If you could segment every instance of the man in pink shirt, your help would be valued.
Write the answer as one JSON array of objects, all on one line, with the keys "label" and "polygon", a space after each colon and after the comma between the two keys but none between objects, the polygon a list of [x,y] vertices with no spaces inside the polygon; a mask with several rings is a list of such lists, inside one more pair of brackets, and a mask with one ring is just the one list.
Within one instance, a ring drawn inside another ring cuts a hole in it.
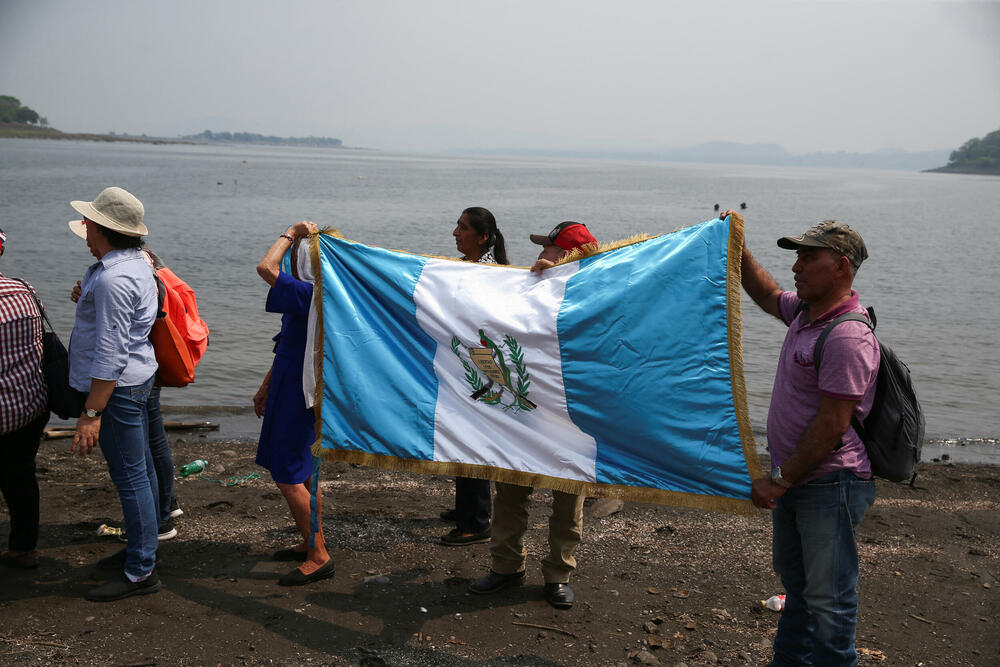
[{"label": "man in pink shirt", "polygon": [[773,510],[773,564],[786,590],[786,600],[774,644],[773,664],[856,665],[857,582],[859,565],[854,530],[874,500],[875,490],[865,446],[851,425],[853,415],[863,422],[873,402],[879,361],[879,344],[867,325],[848,320],[832,329],[824,345],[819,372],[814,365],[813,351],[818,337],[832,320],[845,312],[865,312],[851,286],[859,266],[869,256],[860,235],[844,223],[826,220],[801,235],[779,238],[778,246],[798,251],[794,266],[795,292],[783,291],[743,245],[742,286],[763,310],[782,320],[788,329],[779,359],[767,422],[767,434],[772,473],[752,482],[752,500],[757,507]]}]

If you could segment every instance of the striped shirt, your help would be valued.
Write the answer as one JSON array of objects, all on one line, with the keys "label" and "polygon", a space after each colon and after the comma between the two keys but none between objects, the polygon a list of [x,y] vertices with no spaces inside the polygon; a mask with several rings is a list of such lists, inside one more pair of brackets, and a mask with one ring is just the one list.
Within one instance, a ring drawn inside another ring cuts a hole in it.
[{"label": "striped shirt", "polygon": [[22,282],[0,275],[0,433],[8,433],[24,426],[47,407],[47,389],[41,370],[42,342],[42,327],[41,316],[32,293]]}]

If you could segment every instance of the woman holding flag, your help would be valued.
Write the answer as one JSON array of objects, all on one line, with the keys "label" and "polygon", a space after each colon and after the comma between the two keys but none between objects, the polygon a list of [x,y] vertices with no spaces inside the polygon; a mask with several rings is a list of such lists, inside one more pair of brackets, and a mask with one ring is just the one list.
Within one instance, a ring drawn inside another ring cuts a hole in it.
[{"label": "woman holding flag", "polygon": [[263,421],[256,459],[258,464],[268,469],[288,504],[302,539],[297,545],[276,551],[272,557],[278,561],[299,561],[303,564],[280,578],[279,585],[288,586],[303,585],[331,577],[334,573],[334,562],[325,549],[321,525],[321,494],[317,483],[315,490],[317,523],[312,527],[310,519],[311,486],[315,478],[312,445],[315,438],[313,409],[306,407],[302,386],[309,309],[314,288],[311,282],[298,279],[280,270],[282,258],[297,241],[319,231],[313,222],[303,221],[291,226],[274,242],[258,265],[257,272],[270,287],[265,307],[268,312],[282,313],[281,331],[275,338],[275,356],[271,368],[253,399],[255,412]]}]

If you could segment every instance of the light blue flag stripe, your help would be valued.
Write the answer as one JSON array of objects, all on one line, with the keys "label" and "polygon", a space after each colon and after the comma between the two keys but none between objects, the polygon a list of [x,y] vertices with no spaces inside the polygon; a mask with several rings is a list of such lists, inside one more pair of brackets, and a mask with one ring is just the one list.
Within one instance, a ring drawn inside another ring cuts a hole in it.
[{"label": "light blue flag stripe", "polygon": [[733,404],[727,328],[727,278],[728,222],[715,220],[581,261],[581,270],[569,280],[558,323],[563,362],[563,376],[572,422],[598,441],[597,480],[601,483],[746,498],[749,484],[737,417]]},{"label": "light blue flag stripe", "polygon": [[[432,368],[436,344],[417,324],[413,292],[427,259],[354,243],[320,234],[324,336],[323,388],[322,431],[326,446],[417,460],[433,460],[434,421],[438,382]],[[351,252],[331,251],[337,244],[350,244]],[[384,401],[390,396],[393,404],[387,406]]]}]

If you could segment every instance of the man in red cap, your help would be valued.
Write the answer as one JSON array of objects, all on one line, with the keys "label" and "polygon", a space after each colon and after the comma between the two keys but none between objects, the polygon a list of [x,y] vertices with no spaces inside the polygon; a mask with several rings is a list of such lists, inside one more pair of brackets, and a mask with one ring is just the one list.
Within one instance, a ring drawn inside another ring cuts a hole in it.
[{"label": "man in red cap", "polygon": [[[472,582],[468,589],[475,594],[490,594],[523,583],[527,558],[523,539],[528,526],[528,516],[532,487],[496,482],[491,527],[491,569],[488,575]],[[569,609],[574,603],[574,594],[568,583],[571,572],[575,569],[576,563],[573,553],[582,536],[584,495],[552,490],[553,500],[549,526],[550,553],[542,560],[542,571],[545,583],[545,600],[557,609]],[[544,246],[531,270],[538,272],[553,265],[574,250],[592,252],[597,250],[597,241],[584,224],[568,221],[559,224],[547,235],[530,235],[531,241]]]},{"label": "man in red cap", "polygon": [[538,272],[553,265],[574,250],[578,248],[582,250],[587,249],[591,246],[595,251],[598,243],[596,239],[582,223],[566,221],[558,224],[548,235],[530,234],[530,241],[543,247],[535,263],[531,268],[532,271]]}]

